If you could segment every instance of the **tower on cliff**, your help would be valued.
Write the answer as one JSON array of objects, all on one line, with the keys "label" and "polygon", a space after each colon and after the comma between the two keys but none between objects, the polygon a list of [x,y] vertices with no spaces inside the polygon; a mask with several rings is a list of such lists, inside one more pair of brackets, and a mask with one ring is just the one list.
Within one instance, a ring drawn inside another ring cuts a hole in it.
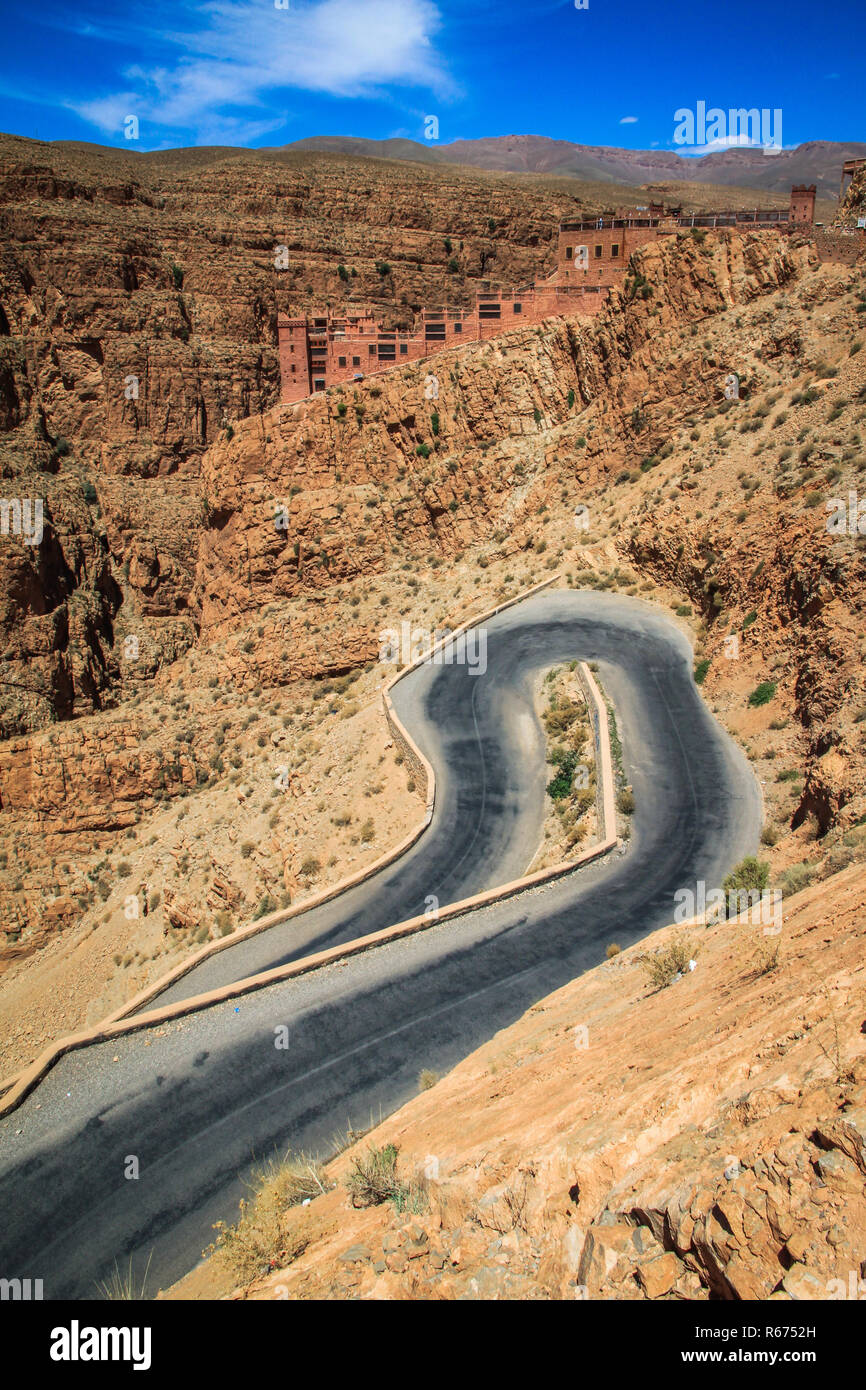
[{"label": "tower on cliff", "polygon": [[791,190],[790,200],[789,221],[795,224],[801,224],[812,225],[814,221],[814,208],[816,196],[816,185],[794,185]]}]

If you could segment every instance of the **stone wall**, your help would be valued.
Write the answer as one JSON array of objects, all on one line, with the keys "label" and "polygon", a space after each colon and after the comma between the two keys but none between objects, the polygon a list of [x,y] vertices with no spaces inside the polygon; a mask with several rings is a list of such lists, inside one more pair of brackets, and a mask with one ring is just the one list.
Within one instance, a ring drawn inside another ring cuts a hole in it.
[{"label": "stone wall", "polygon": [[859,228],[850,230],[836,230],[814,229],[813,236],[821,262],[834,262],[853,267],[859,256],[866,248],[866,229]]}]

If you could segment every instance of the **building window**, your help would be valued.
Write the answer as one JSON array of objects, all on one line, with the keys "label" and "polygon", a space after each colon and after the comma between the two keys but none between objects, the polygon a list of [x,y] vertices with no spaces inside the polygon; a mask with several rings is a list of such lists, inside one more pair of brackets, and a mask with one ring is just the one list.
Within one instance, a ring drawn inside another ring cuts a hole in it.
[{"label": "building window", "polygon": [[522,313],[522,303],[518,302],[513,303],[513,311],[516,315]]},{"label": "building window", "polygon": [[619,254],[619,243],[612,243],[611,250],[611,258],[617,258]]},{"label": "building window", "polygon": [[462,323],[454,322],[453,329],[455,333],[462,333]]},{"label": "building window", "polygon": [[601,244],[596,244],[594,248],[594,255],[597,260],[602,257],[603,248]]},{"label": "building window", "polygon": [[400,355],[406,355],[408,350],[408,346],[406,343],[402,343],[399,345]]},{"label": "building window", "polygon": [[573,248],[570,246],[566,246],[565,251],[565,256],[568,260],[572,259],[573,255]]},{"label": "building window", "polygon": [[345,368],[347,365],[347,358],[344,356],[340,356],[338,359],[338,363],[341,368]]},{"label": "building window", "polygon": [[352,361],[355,368],[361,365],[361,360],[360,356],[353,356]]},{"label": "building window", "polygon": [[376,355],[376,344],[369,344],[368,351],[369,355]]}]

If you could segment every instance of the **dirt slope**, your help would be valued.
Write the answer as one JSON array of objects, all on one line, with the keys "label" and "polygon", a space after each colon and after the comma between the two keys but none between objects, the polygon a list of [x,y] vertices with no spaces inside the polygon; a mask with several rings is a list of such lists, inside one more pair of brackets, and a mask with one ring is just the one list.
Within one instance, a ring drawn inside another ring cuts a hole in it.
[{"label": "dirt slope", "polygon": [[[661,955],[680,929],[664,929],[541,1002],[333,1162],[324,1183],[330,1190],[260,1233],[264,1278],[245,1284],[236,1296],[256,1298],[488,1299],[613,1298],[823,1299],[850,1295],[863,1277],[866,1230],[866,970],[864,955],[866,872],[858,865],[788,901],[779,937],[741,921],[690,930],[686,939],[696,967],[659,991],[649,985],[640,957]],[[392,1202],[357,1210],[344,1187],[353,1159],[388,1143],[399,1147],[398,1176],[417,1185],[416,1211],[399,1213]],[[216,1259],[174,1287],[172,1297],[215,1297],[232,1291],[232,1266]],[[302,1251],[290,1265],[279,1258],[284,1249]]]}]

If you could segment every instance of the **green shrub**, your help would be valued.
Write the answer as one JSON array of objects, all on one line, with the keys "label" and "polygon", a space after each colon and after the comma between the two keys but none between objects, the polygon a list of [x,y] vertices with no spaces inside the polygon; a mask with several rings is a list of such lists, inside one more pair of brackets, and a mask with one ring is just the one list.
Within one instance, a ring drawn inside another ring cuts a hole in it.
[{"label": "green shrub", "polygon": [[379,1205],[394,1198],[402,1185],[397,1173],[398,1147],[390,1143],[378,1148],[371,1145],[365,1154],[353,1155],[351,1171],[345,1182],[353,1207],[367,1207]]},{"label": "green shrub", "polygon": [[[561,800],[568,796],[572,788],[573,778],[579,757],[574,750],[569,750],[557,755],[558,771],[557,776],[548,783],[546,790],[548,795],[555,801]],[[550,761],[554,761],[553,755]]]},{"label": "green shrub", "polygon": [[760,895],[766,888],[769,880],[769,864],[764,861],[759,861],[756,856],[746,856],[724,880],[722,886],[726,896],[726,917],[732,917],[749,906],[749,895],[756,893]]},{"label": "green shrub", "polygon": [[768,704],[775,696],[777,689],[776,683],[771,681],[763,681],[753,690],[749,696],[748,703],[750,707],[759,707]]},{"label": "green shrub", "polygon": [[702,685],[710,668],[711,662],[710,658],[703,658],[695,663],[694,672],[694,677],[696,684]]}]

